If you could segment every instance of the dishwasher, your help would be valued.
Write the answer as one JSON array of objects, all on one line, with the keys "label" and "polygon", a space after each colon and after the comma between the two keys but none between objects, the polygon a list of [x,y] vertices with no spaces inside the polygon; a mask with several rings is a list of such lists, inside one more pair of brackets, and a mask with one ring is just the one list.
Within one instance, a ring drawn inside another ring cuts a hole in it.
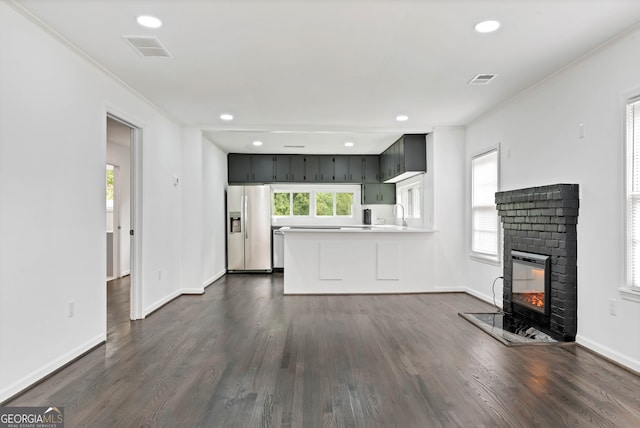
[{"label": "dishwasher", "polygon": [[278,229],[273,229],[273,268],[278,269],[284,269],[284,233]]}]

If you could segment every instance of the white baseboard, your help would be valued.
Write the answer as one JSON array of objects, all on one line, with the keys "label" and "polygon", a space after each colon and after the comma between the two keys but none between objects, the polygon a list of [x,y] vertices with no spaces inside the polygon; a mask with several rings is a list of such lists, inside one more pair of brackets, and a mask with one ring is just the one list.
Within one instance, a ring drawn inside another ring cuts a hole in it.
[{"label": "white baseboard", "polygon": [[159,300],[146,308],[145,307],[144,314],[145,312],[145,317],[150,315],[152,313],[171,301],[177,297],[181,295],[181,294],[180,290],[178,290]]},{"label": "white baseboard", "polygon": [[580,335],[576,335],[576,342],[581,345],[590,350],[640,374],[640,361],[618,352],[597,342],[588,339]]},{"label": "white baseboard", "polygon": [[105,342],[106,338],[104,334],[100,334],[79,346],[66,353],[53,361],[32,372],[10,385],[0,389],[0,403],[5,401],[41,380],[62,367],[98,345]]},{"label": "white baseboard", "polygon": [[123,277],[125,276],[130,275],[130,270],[126,270],[121,272],[121,276],[119,277]]},{"label": "white baseboard", "polygon": [[466,288],[465,287],[457,286],[437,286],[433,291],[433,292],[444,293],[448,293],[465,292]]},{"label": "white baseboard", "polygon": [[204,294],[204,289],[202,288],[184,288],[180,290],[179,291],[181,295],[200,295]]},{"label": "white baseboard", "polygon": [[212,283],[216,281],[226,274],[226,269],[224,269],[222,270],[203,282],[203,288],[205,288],[212,284]]},{"label": "white baseboard", "polygon": [[[480,293],[477,291],[467,287],[463,290],[468,294],[475,297],[492,305],[494,304],[493,300],[493,296],[487,295],[483,293]],[[503,308],[503,304],[502,300],[503,299],[498,296],[496,296],[496,300],[495,301],[496,305],[500,308]]]}]

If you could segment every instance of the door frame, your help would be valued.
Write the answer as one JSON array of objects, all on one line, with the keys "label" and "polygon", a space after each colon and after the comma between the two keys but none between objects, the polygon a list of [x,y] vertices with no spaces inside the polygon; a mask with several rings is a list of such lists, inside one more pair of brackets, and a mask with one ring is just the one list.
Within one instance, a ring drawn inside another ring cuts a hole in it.
[{"label": "door frame", "polygon": [[[143,135],[143,125],[138,121],[132,118],[115,107],[107,105],[105,109],[105,124],[108,117],[131,128],[130,175],[131,188],[130,193],[130,241],[131,249],[130,253],[131,263],[130,276],[131,280],[130,293],[130,320],[145,319],[143,300],[142,265],[142,234],[143,230],[142,217],[142,175],[143,153],[142,149]],[[106,149],[106,131],[105,133],[105,151]]]}]

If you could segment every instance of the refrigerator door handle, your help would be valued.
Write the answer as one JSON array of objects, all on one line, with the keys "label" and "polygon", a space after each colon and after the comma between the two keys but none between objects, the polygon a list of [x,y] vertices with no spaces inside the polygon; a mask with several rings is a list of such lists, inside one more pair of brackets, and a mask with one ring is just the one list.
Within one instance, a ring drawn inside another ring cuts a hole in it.
[{"label": "refrigerator door handle", "polygon": [[244,201],[243,206],[244,204],[244,222],[245,234],[245,238],[248,239],[248,232],[247,228],[248,222],[247,223],[248,205],[248,196],[244,195],[246,196],[243,196]]}]

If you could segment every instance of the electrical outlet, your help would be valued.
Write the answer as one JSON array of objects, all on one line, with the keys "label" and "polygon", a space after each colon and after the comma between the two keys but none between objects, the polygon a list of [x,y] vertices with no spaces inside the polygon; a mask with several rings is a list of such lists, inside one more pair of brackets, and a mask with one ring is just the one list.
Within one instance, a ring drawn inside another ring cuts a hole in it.
[{"label": "electrical outlet", "polygon": [[615,316],[616,316],[617,306],[617,300],[615,299],[609,299],[609,309],[610,315]]},{"label": "electrical outlet", "polygon": [[73,301],[69,301],[68,304],[68,316],[69,318],[73,318],[75,314],[75,302]]}]

